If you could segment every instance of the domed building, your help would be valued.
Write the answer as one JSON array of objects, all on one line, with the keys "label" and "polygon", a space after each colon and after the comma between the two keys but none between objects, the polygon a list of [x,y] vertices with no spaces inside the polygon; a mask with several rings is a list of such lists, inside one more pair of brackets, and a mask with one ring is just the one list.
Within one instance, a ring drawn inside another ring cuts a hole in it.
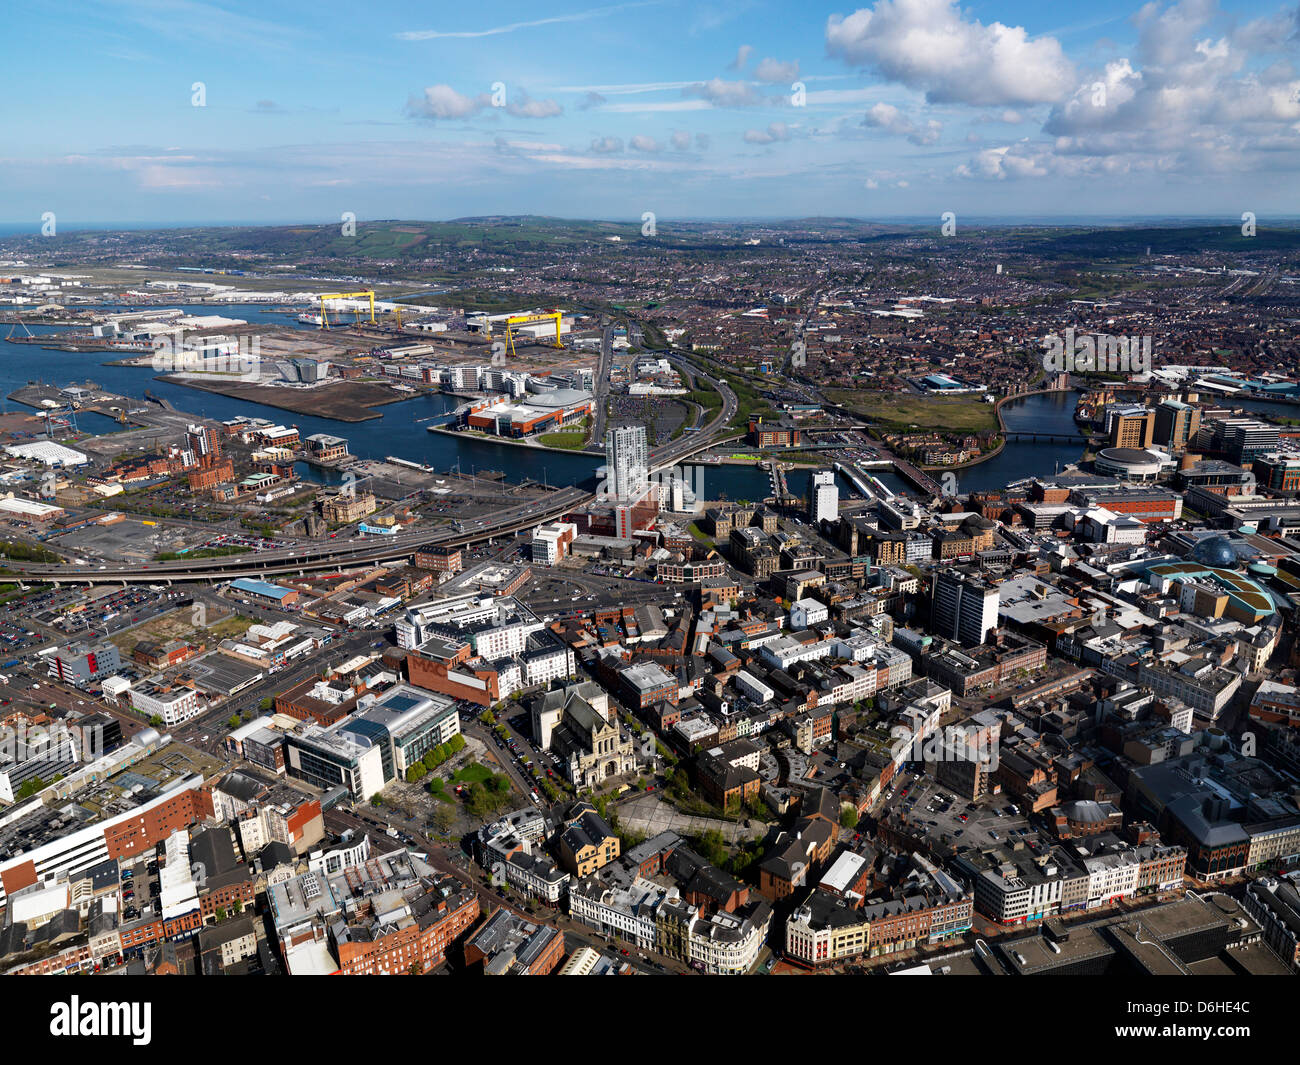
[{"label": "domed building", "polygon": [[1259,552],[1245,541],[1228,534],[1220,534],[1207,537],[1199,541],[1188,555],[1189,560],[1209,566],[1225,568],[1237,568],[1244,562],[1253,562],[1259,558]]},{"label": "domed building", "polygon": [[989,550],[994,544],[994,523],[980,514],[972,514],[963,520],[960,527],[961,532],[971,539],[974,551]]},{"label": "domed building", "polygon": [[1132,482],[1154,482],[1164,470],[1174,468],[1175,462],[1167,453],[1159,450],[1127,447],[1112,447],[1101,450],[1092,462],[1097,473]]},{"label": "domed building", "polygon": [[1238,561],[1237,555],[1228,536],[1213,536],[1200,541],[1190,553],[1189,559],[1213,566],[1232,567],[1236,565]]},{"label": "domed building", "polygon": [[1078,799],[1050,808],[1049,819],[1053,829],[1059,838],[1064,839],[1095,835],[1105,832],[1118,830],[1123,824],[1123,814],[1114,804],[1087,799]]}]

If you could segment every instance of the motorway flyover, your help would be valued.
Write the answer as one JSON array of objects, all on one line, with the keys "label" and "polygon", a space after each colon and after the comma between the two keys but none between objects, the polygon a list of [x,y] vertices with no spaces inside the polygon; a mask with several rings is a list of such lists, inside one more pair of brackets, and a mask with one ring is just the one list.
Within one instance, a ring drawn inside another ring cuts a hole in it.
[{"label": "motorway flyover", "polygon": [[413,532],[349,540],[302,543],[249,554],[128,565],[87,566],[9,561],[5,567],[9,575],[36,582],[85,584],[104,583],[146,583],[167,584],[190,581],[223,581],[243,577],[260,577],[325,571],[409,558],[417,549],[434,546],[465,546],[534,527],[564,514],[592,498],[592,494],[581,488],[567,486],[544,499],[498,512],[491,518]]},{"label": "motorway flyover", "polygon": [[[495,513],[494,517],[412,532],[350,540],[301,543],[247,554],[129,565],[86,566],[69,563],[55,564],[7,560],[4,565],[5,574],[18,579],[60,584],[131,583],[167,583],[197,581],[225,581],[238,578],[299,575],[409,558],[417,549],[434,546],[465,546],[528,529],[560,517],[595,498],[591,491],[570,486],[537,500]],[[718,436],[735,415],[739,401],[725,381],[704,375],[724,399],[721,411],[695,434],[670,442],[649,454],[652,471],[671,466],[719,442]]]}]

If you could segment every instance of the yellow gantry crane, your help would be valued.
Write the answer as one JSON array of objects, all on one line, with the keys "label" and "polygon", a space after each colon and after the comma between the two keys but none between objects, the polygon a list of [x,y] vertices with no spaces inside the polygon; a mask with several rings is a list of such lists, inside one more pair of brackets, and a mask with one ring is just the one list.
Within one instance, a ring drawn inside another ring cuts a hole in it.
[{"label": "yellow gantry crane", "polygon": [[[329,327],[325,304],[325,300],[368,297],[369,303],[369,320],[371,324],[375,324],[374,307],[375,302],[373,290],[359,292],[324,294],[319,295],[321,309],[320,316],[320,328],[324,329]],[[359,321],[359,309],[358,311],[358,325]]]},{"label": "yellow gantry crane", "polygon": [[512,316],[507,319],[507,343],[510,354],[515,355],[513,344],[513,325],[530,324],[553,319],[555,327],[555,339],[554,348],[563,349],[561,337],[563,315],[560,310],[526,315]]}]

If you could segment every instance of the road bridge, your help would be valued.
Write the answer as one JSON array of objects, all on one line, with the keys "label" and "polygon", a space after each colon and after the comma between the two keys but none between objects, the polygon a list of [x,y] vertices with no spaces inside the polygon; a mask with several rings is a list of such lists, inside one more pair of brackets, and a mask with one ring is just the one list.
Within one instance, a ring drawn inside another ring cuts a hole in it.
[{"label": "road bridge", "polygon": [[[595,498],[593,492],[572,485],[552,493],[545,498],[500,511],[490,518],[455,522],[450,525],[385,536],[297,543],[248,554],[129,565],[112,563],[99,566],[8,561],[3,567],[9,574],[26,580],[63,584],[144,583],[167,584],[192,581],[223,581],[244,577],[280,576],[332,571],[411,557],[420,548],[436,546],[461,547],[516,533],[560,517]],[[724,441],[740,437],[740,433],[719,437],[736,414],[739,400],[727,383],[691,366],[697,376],[710,382],[724,401],[717,415],[696,433],[671,442],[649,453],[652,472],[671,467]],[[607,342],[602,344],[602,366],[609,354]],[[668,356],[682,362],[680,354]]]},{"label": "road bridge", "polygon": [[1058,443],[1083,445],[1087,442],[1087,438],[1079,434],[1062,434],[1046,432],[1012,430],[1003,433],[1004,438],[1009,441],[1021,441]]},{"label": "road bridge", "polygon": [[559,517],[592,498],[592,493],[572,486],[557,491],[546,498],[496,513],[494,517],[394,535],[293,544],[255,553],[129,565],[111,564],[94,567],[85,565],[36,563],[11,561],[6,566],[10,573],[32,581],[59,583],[148,583],[167,584],[190,581],[207,581],[331,571],[407,558],[423,547],[461,547],[522,531]]}]

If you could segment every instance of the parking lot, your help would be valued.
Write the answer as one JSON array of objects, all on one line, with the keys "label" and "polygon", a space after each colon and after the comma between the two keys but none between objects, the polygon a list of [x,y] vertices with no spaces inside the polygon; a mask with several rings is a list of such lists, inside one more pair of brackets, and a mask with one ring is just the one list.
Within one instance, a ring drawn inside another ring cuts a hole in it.
[{"label": "parking lot", "polygon": [[917,826],[926,834],[940,840],[946,838],[960,850],[963,846],[976,849],[1024,840],[1031,850],[1038,848],[1036,835],[1027,818],[1018,812],[1018,805],[1011,796],[1000,795],[986,796],[973,803],[929,778],[907,773],[897,785],[893,797],[886,800],[886,808],[898,812],[905,822]]},{"label": "parking lot", "polygon": [[158,878],[158,863],[152,850],[134,860],[124,859],[120,860],[121,899],[124,919],[128,921],[134,920],[144,914],[151,905],[156,907],[159,903],[160,889]]},{"label": "parking lot", "polygon": [[501,723],[507,726],[508,738],[503,738],[494,731],[490,734],[497,750],[496,759],[505,767],[508,760],[515,771],[512,775],[522,782],[528,798],[537,806],[545,805],[544,798],[534,782],[534,773],[543,775],[557,787],[562,785],[559,759],[553,753],[536,748],[531,739],[531,725],[527,713],[518,713],[507,719],[503,718]]},{"label": "parking lot", "polygon": [[133,586],[128,588],[115,590],[85,603],[81,610],[75,609],[76,602],[61,602],[34,615],[37,621],[67,635],[74,636],[91,632],[100,635],[106,635],[145,621],[172,607],[176,599],[186,594],[181,591],[153,591],[145,587]]},{"label": "parking lot", "polygon": [[284,541],[271,539],[254,534],[233,532],[217,534],[192,547],[183,549],[179,554],[187,554],[195,551],[228,548],[244,548],[253,552],[283,548]]},{"label": "parking lot", "polygon": [[0,620],[0,653],[11,653],[18,654],[42,642],[39,633],[26,628],[20,623],[5,618]]},{"label": "parking lot", "polygon": [[161,520],[128,516],[123,520],[110,524],[94,523],[51,537],[50,546],[60,551],[81,553],[91,560],[91,568],[103,562],[148,562],[160,552],[180,550],[206,534],[189,526],[169,524]]}]

